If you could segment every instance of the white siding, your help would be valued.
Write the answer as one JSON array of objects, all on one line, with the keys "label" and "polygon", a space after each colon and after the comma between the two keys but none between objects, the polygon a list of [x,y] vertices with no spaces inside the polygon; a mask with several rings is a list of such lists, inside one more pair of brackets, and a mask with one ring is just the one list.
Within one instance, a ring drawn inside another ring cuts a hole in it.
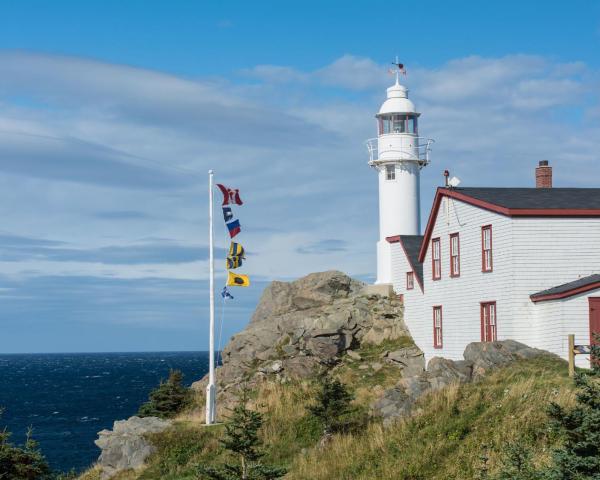
[{"label": "white siding", "polygon": [[[567,298],[536,303],[537,320],[541,333],[545,327],[551,327],[548,334],[541,334],[541,348],[552,351],[566,359],[568,355],[568,334],[575,334],[575,344],[588,345],[590,341],[589,297],[600,297],[600,289],[593,291]],[[590,368],[589,355],[576,355],[576,366]]]},{"label": "white siding", "polygon": [[414,275],[414,289],[410,290],[406,290],[406,273],[413,270],[400,243],[396,242],[391,245],[392,271],[392,279],[394,291],[404,296],[404,320],[418,346],[418,340],[414,337],[414,333],[410,323],[411,320],[420,318],[421,303],[423,300],[423,294],[416,273]]},{"label": "white siding", "polygon": [[[423,266],[423,296],[418,289],[406,295],[405,274],[410,268],[399,243],[392,246],[392,265],[394,288],[405,295],[405,320],[417,345],[424,351],[427,361],[434,356],[461,359],[465,347],[469,342],[481,341],[481,302],[495,301],[497,308],[497,339],[515,339],[531,346],[548,350],[566,358],[567,333],[576,333],[578,342],[589,344],[589,313],[586,294],[561,301],[534,303],[529,299],[531,294],[596,273],[600,273],[600,218],[508,217],[447,197],[442,200]],[[493,251],[493,272],[482,272],[481,247],[481,228],[485,225],[492,225]],[[450,234],[458,232],[460,236],[460,277],[450,278]],[[433,305],[443,307],[443,349],[433,349]],[[432,281],[431,242],[432,238],[441,238],[441,280]],[[581,357],[577,363],[583,366]]]},{"label": "white siding", "polygon": [[[600,273],[600,219],[594,218],[513,218],[513,248],[515,313],[513,338],[535,347],[547,349],[566,358],[566,335],[573,332],[567,332],[562,328],[565,317],[562,312],[557,318],[555,309],[542,305],[546,302],[535,304],[529,299],[531,294],[596,273]],[[577,319],[573,318],[573,322],[589,325],[588,311],[570,306],[578,303],[565,298],[563,308],[569,310],[571,315],[576,315]],[[548,316],[543,314],[548,309]]]},{"label": "white siding", "polygon": [[[414,325],[419,346],[424,350],[427,360],[433,356],[442,356],[453,359],[461,359],[465,346],[469,343],[481,340],[480,303],[488,301],[496,301],[497,308],[498,339],[510,338],[512,331],[510,320],[512,316],[512,305],[510,292],[512,288],[511,259],[512,239],[509,218],[482,209],[453,199],[443,198],[431,238],[441,238],[441,252],[442,276],[440,280],[432,281],[432,262],[430,248],[424,260],[424,284],[425,296],[418,320],[409,319],[409,323]],[[493,251],[493,272],[482,272],[481,229],[485,225],[492,225]],[[432,312],[435,305],[441,305],[443,310],[443,349],[433,349],[432,326]],[[450,277],[450,234],[458,232],[460,239],[460,277]]]}]

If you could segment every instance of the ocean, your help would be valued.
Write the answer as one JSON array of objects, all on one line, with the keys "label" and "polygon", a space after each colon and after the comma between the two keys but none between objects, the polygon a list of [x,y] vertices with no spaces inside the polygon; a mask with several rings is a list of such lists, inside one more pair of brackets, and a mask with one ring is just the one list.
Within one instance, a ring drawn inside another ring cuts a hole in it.
[{"label": "ocean", "polygon": [[161,379],[167,379],[170,368],[181,370],[185,376],[184,381],[188,385],[202,377],[208,370],[208,352],[159,352],[155,353],[96,353],[74,354],[20,354],[0,355],[0,406],[4,411],[0,419],[0,428],[7,427],[13,434],[12,443],[23,443],[28,426],[33,427],[33,438],[37,441],[53,469],[58,471],[83,470],[96,460],[101,451],[93,444],[99,430],[112,427],[114,421],[126,418],[136,413],[138,408],[148,397],[149,392],[158,385]]}]

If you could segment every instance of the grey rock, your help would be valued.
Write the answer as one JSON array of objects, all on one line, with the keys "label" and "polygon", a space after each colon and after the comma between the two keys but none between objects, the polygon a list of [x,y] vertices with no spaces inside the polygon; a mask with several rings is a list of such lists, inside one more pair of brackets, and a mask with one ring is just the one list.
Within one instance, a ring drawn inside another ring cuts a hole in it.
[{"label": "grey rock", "polygon": [[453,383],[467,383],[471,380],[472,370],[472,366],[471,362],[465,361],[454,361],[440,357],[434,357],[428,362],[427,370],[429,383],[432,390],[437,390]]},{"label": "grey rock", "polygon": [[[304,378],[340,362],[345,352],[360,346],[366,338],[373,343],[406,335],[408,331],[402,320],[402,305],[398,299],[361,295],[363,284],[336,270],[312,274],[292,282],[273,282],[265,290],[250,322],[244,330],[233,337],[222,351],[223,365],[217,369],[218,392],[220,404],[227,403],[224,399],[234,394],[243,379],[250,388],[271,373],[271,364],[275,361],[282,361],[282,370],[277,373],[279,379]],[[191,385],[195,390],[203,391],[207,383],[206,378]]]},{"label": "grey rock", "polygon": [[376,372],[382,369],[383,367],[384,366],[380,363],[378,362],[374,362],[370,364],[370,368]]},{"label": "grey rock", "polygon": [[346,353],[347,356],[354,360],[361,360],[362,357],[361,356],[358,352],[351,350],[347,350]]},{"label": "grey rock", "polygon": [[102,450],[97,464],[101,467],[101,479],[106,480],[123,470],[140,468],[149,456],[153,453],[155,449],[145,436],[150,433],[159,433],[170,427],[173,422],[155,417],[146,417],[142,418],[134,416],[126,420],[114,421],[113,430],[103,430],[98,433],[99,438],[94,443]]},{"label": "grey rock", "polygon": [[387,353],[385,360],[391,364],[402,368],[403,372],[402,372],[405,377],[418,375],[425,370],[425,362],[423,353],[417,346],[410,346],[412,347],[407,347]]},{"label": "grey rock", "polygon": [[[392,388],[385,391],[382,397],[371,405],[373,412],[383,417],[384,424],[388,425],[396,419],[410,414],[416,401],[426,393],[437,390],[456,383],[466,383],[480,379],[493,369],[504,366],[519,359],[526,359],[550,353],[510,340],[487,343],[479,342],[469,344],[465,349],[463,361],[454,361],[436,356],[430,360],[426,371],[422,371],[413,376],[403,378]],[[403,362],[409,352],[399,351],[400,353],[390,352],[385,359],[392,362]],[[416,350],[412,358],[419,358]]]},{"label": "grey rock", "polygon": [[470,343],[466,348],[464,354],[464,359],[473,363],[473,379],[476,380],[484,376],[491,370],[500,366],[505,365],[518,359],[525,359],[532,358],[536,356],[550,353],[533,348],[519,342],[512,340],[503,340],[505,341],[487,342],[478,342]]}]

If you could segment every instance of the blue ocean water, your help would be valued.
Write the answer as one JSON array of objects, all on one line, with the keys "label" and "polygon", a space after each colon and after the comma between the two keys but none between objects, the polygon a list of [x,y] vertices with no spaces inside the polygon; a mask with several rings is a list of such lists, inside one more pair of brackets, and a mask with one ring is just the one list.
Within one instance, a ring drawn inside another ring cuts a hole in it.
[{"label": "blue ocean water", "polygon": [[0,355],[0,408],[4,408],[0,423],[0,428],[6,426],[13,433],[12,442],[23,443],[28,425],[34,428],[34,439],[38,441],[52,468],[60,471],[83,470],[96,460],[100,452],[93,442],[97,437],[97,432],[105,428],[111,428],[115,420],[124,419],[136,413],[140,404],[147,400],[148,394],[162,379],[167,379],[170,368],[181,370],[185,376],[184,380],[187,385],[199,379],[208,371],[208,352],[162,352],[158,353],[32,354]]}]

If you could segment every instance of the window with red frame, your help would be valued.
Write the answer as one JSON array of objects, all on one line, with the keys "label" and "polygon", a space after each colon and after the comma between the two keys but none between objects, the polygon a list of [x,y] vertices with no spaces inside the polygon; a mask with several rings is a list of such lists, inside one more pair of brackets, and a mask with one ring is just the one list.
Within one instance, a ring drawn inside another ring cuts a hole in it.
[{"label": "window with red frame", "polygon": [[481,341],[486,342],[492,342],[497,340],[497,325],[496,302],[485,302],[481,304]]},{"label": "window with red frame", "polygon": [[440,238],[432,239],[432,280],[439,280],[441,277],[441,247],[440,240]]},{"label": "window with red frame", "polygon": [[491,272],[493,269],[493,255],[492,232],[492,225],[482,226],[482,271],[487,272]]},{"label": "window with red frame", "polygon": [[442,329],[442,306],[433,306],[433,332],[434,348],[442,348],[443,344]]},{"label": "window with red frame", "polygon": [[450,235],[450,277],[456,277],[460,276],[460,247],[459,234],[455,233]]},{"label": "window with red frame", "polygon": [[412,271],[406,273],[406,288],[407,290],[411,290],[414,289],[414,274]]}]

